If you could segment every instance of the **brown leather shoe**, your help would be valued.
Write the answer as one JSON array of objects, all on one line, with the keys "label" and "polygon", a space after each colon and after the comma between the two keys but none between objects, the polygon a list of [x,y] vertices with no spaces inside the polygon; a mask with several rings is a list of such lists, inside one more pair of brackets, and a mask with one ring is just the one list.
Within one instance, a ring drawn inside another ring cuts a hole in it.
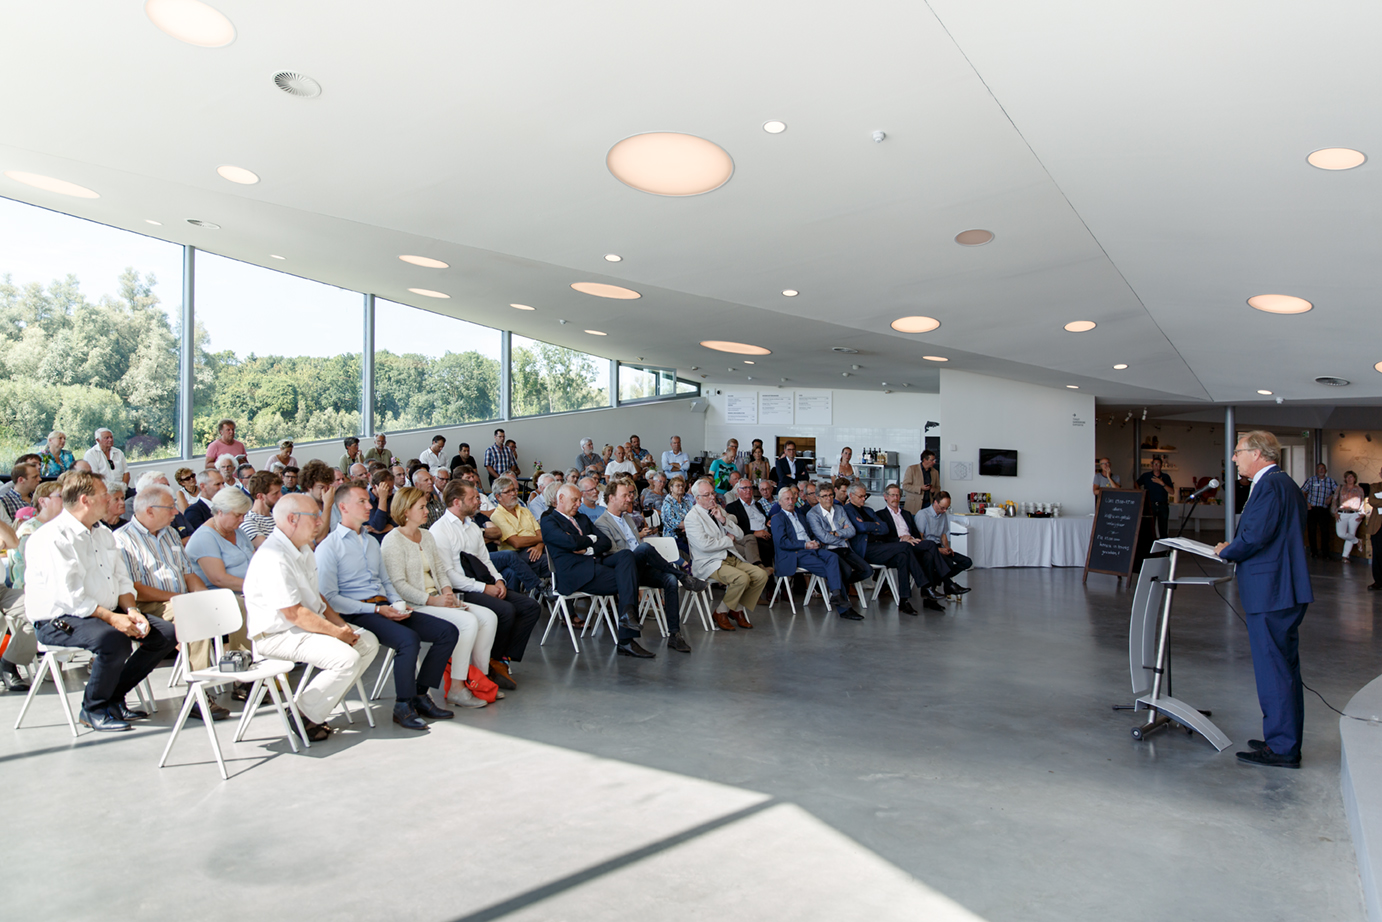
[{"label": "brown leather shoe", "polygon": [[716,626],[723,631],[732,631],[736,630],[735,624],[729,618],[725,613],[719,611],[715,611],[712,616]]},{"label": "brown leather shoe", "polygon": [[516,684],[512,679],[508,669],[507,665],[503,660],[491,658],[490,663],[490,670],[491,674],[496,674],[500,676],[510,684],[497,683],[503,688],[512,689],[516,688]]},{"label": "brown leather shoe", "polygon": [[740,610],[738,611],[731,611],[727,613],[736,621],[738,627],[742,629],[752,629],[753,627],[747,616],[745,611]]}]

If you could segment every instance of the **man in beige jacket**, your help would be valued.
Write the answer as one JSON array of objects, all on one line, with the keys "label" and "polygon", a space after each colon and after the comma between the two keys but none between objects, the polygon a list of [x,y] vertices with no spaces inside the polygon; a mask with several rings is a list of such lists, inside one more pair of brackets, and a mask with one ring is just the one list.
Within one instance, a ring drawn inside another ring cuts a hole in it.
[{"label": "man in beige jacket", "polygon": [[904,508],[909,512],[915,514],[930,505],[934,497],[939,491],[939,472],[936,466],[937,458],[935,452],[928,449],[921,453],[919,463],[910,466],[906,469],[901,486],[904,494]]}]

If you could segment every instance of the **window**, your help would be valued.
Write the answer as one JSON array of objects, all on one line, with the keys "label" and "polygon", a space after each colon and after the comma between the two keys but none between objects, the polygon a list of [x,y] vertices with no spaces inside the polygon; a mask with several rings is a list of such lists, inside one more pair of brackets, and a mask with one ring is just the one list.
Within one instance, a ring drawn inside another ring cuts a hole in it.
[{"label": "window", "polygon": [[286,437],[301,442],[339,438],[360,433],[361,351],[363,339],[363,295],[199,251],[196,255],[194,457],[204,452],[222,417],[237,421],[236,437],[250,449],[269,447]]},{"label": "window", "polygon": [[437,427],[499,418],[501,332],[462,320],[376,298],[375,335],[375,426],[378,431]]},{"label": "window", "polygon": [[609,360],[555,345],[515,335],[511,337],[511,390],[512,412],[514,418],[609,406]]},{"label": "window", "polygon": [[673,369],[633,365],[620,363],[618,368],[619,382],[619,400],[623,403],[643,400],[662,399],[678,396],[698,395],[701,391],[698,384],[678,379]]},{"label": "window", "polygon": [[66,448],[78,460],[93,445],[95,428],[109,428],[130,461],[177,456],[182,247],[22,203],[0,198],[0,458],[5,470],[18,455],[41,449],[52,429],[66,433]]}]

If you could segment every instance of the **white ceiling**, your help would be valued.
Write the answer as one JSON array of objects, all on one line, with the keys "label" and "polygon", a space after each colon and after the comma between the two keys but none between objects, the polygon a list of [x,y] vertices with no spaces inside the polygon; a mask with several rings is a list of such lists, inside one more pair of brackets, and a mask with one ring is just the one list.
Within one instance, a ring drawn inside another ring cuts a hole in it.
[{"label": "white ceiling", "polygon": [[[1260,387],[1295,401],[1382,400],[1382,345],[1372,342],[1378,274],[1377,166],[1330,174],[1304,164],[1315,148],[1348,145],[1382,157],[1377,110],[1381,6],[1369,4],[1053,2],[685,3],[244,2],[213,0],[237,27],[235,43],[215,50],[183,45],[154,28],[138,3],[0,2],[7,52],[1,59],[0,169],[50,174],[100,191],[96,201],[53,196],[0,177],[0,194],[286,271],[616,358],[676,366],[689,377],[797,386],[936,388],[935,352],[958,368],[1052,386],[1074,384],[1110,403],[1261,402]],[[735,160],[733,179],[705,196],[666,199],[627,188],[605,170],[604,155],[618,139],[653,129],[689,132],[718,142]],[[1274,317],[1247,308],[1247,296],[1294,293],[1317,304],[1307,315]],[[746,340],[774,350],[753,368],[697,345],[706,338]],[[271,84],[279,70],[299,70],[323,84],[320,99],[292,99]],[[583,279],[629,285],[644,294],[637,302],[597,300],[568,289]],[[942,328],[928,335],[898,335],[887,324],[909,313],[939,317]],[[214,173],[219,164],[242,165],[263,177],[257,186],[234,186]],[[998,235],[983,248],[958,247],[952,236],[978,226]],[[397,261],[400,252],[445,259],[449,270],[424,270]],[[1352,379],[1346,394],[1312,383],[1322,373]],[[407,287],[442,289],[451,301],[417,298]],[[1096,331],[1070,335],[1063,323],[1095,319]],[[762,132],[765,119],[785,120],[785,134]],[[222,231],[194,229],[184,219],[214,220]]]}]

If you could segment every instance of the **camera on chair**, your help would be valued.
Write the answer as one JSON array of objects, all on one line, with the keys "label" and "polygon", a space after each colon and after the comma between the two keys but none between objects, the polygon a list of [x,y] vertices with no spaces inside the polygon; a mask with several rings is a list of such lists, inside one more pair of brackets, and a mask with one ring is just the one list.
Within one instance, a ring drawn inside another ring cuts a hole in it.
[{"label": "camera on chair", "polygon": [[249,671],[252,667],[252,653],[245,651],[231,651],[223,654],[219,661],[219,671],[226,673],[233,673]]}]

